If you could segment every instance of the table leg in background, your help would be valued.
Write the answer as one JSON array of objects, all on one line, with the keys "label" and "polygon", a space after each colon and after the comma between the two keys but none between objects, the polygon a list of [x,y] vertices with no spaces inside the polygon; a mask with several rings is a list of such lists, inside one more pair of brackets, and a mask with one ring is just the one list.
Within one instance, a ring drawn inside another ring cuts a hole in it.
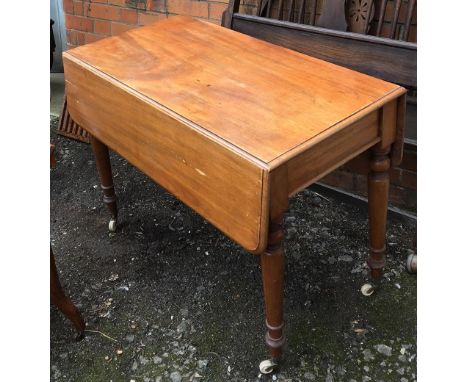
[{"label": "table leg in background", "polygon": [[390,147],[382,148],[377,146],[372,149],[372,157],[370,163],[370,172],[368,176],[368,192],[369,236],[369,256],[367,262],[372,278],[376,280],[381,279],[385,265],[386,243],[386,227],[389,187],[389,178],[390,160],[389,155],[390,151]]},{"label": "table leg in background", "polygon": [[95,136],[90,136],[90,140],[96,163],[101,183],[101,188],[103,192],[103,201],[107,206],[111,213],[112,217],[109,223],[109,230],[114,232],[116,228],[118,209],[117,211],[117,206],[112,174],[111,166],[108,147],[100,141]]}]

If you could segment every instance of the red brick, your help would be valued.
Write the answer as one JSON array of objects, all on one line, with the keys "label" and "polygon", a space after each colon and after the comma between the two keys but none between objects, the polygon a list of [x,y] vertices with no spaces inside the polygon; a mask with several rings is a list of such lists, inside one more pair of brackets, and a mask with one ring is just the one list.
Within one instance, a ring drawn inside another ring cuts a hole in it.
[{"label": "red brick", "polygon": [[75,15],[78,15],[83,16],[84,14],[84,7],[90,5],[88,4],[84,5],[86,4],[82,1],[78,0],[77,1],[73,1],[73,11]]},{"label": "red brick", "polygon": [[129,6],[127,5],[127,1],[125,0],[108,0],[108,4],[113,5],[124,7],[125,7]]},{"label": "red brick", "polygon": [[258,8],[253,6],[247,5],[240,5],[239,12],[239,13],[249,15],[256,15],[257,9]]},{"label": "red brick", "polygon": [[408,188],[414,190],[416,190],[417,186],[417,176],[416,172],[408,171],[402,171],[401,184],[402,187]]},{"label": "red brick", "polygon": [[93,34],[91,33],[86,33],[85,36],[85,43],[87,44],[95,42],[102,39],[103,38],[105,38],[105,36]]},{"label": "red brick", "polygon": [[124,0],[123,3],[125,4],[121,4],[123,0],[109,0],[109,3],[116,3],[116,5],[143,10],[147,10],[151,9],[152,1],[153,0]]},{"label": "red brick", "polygon": [[70,30],[71,31],[67,31],[67,42],[76,46],[82,45],[85,44],[85,33],[80,31]]},{"label": "red brick", "polygon": [[353,190],[354,186],[353,173],[337,170],[336,170],[331,173],[327,175],[319,181],[335,187],[343,188],[347,190]]},{"label": "red brick", "polygon": [[97,34],[108,36],[111,34],[111,23],[110,21],[102,20],[95,20],[94,29],[94,33]]},{"label": "red brick", "polygon": [[209,18],[212,19],[217,20],[221,20],[222,14],[227,7],[227,4],[221,3],[209,3]]},{"label": "red brick", "polygon": [[362,196],[367,196],[368,184],[367,179],[367,175],[358,174],[354,174],[354,190],[350,192],[354,192]]},{"label": "red brick", "polygon": [[128,24],[137,24],[138,20],[138,15],[136,10],[132,9],[122,9],[121,12],[120,21],[121,21]]},{"label": "red brick", "polygon": [[113,6],[102,4],[95,4],[91,3],[88,12],[88,17],[117,21],[120,20],[121,8]]},{"label": "red brick", "polygon": [[93,31],[94,21],[90,19],[84,17],[71,15],[66,15],[65,19],[66,21],[66,25],[67,29],[74,29],[87,32],[91,32]]},{"label": "red brick", "polygon": [[107,4],[108,2],[108,0],[89,0],[90,2],[95,3],[102,3]]},{"label": "red brick", "polygon": [[73,0],[63,0],[63,8],[65,13],[68,14],[74,14]]},{"label": "red brick", "polygon": [[150,7],[147,7],[149,10],[157,12],[166,12],[166,9],[165,0],[153,0]]},{"label": "red brick", "polygon": [[348,162],[344,165],[342,167],[348,171],[357,173],[367,175],[369,171],[369,162],[370,158],[369,151],[365,151],[365,152],[359,155]]},{"label": "red brick", "polygon": [[405,150],[402,162],[399,167],[404,170],[417,171],[417,156],[415,152],[411,152]]},{"label": "red brick", "polygon": [[208,3],[205,1],[180,0],[167,0],[167,8],[168,12],[174,14],[208,18]]},{"label": "red brick", "polygon": [[145,13],[141,13],[141,11],[138,15],[139,19],[138,21],[138,25],[147,25],[166,18],[166,14],[158,13],[153,14]]},{"label": "red brick", "polygon": [[137,26],[120,23],[112,22],[111,25],[111,35],[113,36],[118,35],[132,29],[136,27]]}]

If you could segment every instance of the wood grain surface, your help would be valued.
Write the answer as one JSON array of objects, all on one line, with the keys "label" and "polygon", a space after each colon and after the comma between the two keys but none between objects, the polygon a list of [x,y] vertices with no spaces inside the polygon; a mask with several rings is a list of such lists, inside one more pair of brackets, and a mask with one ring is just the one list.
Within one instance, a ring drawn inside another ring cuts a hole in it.
[{"label": "wood grain surface", "polygon": [[73,49],[66,53],[109,75],[116,80],[189,120],[249,154],[266,163],[278,158],[324,131],[396,90],[398,86],[369,76],[214,25],[185,17],[178,16],[110,38]]},{"label": "wood grain surface", "polygon": [[177,197],[246,249],[254,253],[261,252],[266,245],[268,224],[263,222],[267,218],[268,197],[263,194],[267,188],[263,186],[269,174],[257,164],[220,144],[191,127],[189,123],[160,108],[158,104],[120,88],[112,79],[93,69],[83,70],[82,63],[77,63],[69,56],[64,56],[64,63],[66,74],[66,88],[70,113],[76,121],[90,133],[125,158],[155,181]]}]

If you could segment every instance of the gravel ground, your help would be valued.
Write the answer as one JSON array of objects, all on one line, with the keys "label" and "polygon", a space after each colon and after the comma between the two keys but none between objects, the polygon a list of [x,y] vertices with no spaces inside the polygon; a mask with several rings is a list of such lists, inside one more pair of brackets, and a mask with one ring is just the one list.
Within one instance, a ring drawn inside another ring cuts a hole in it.
[{"label": "gravel ground", "polygon": [[51,239],[63,288],[80,309],[90,331],[82,341],[75,343],[73,328],[55,307],[51,307],[51,381],[272,381],[416,381],[416,276],[406,273],[404,265],[407,254],[412,250],[416,229],[416,222],[391,217],[388,229],[388,264],[385,276],[378,290],[369,298],[360,293],[360,286],[367,280],[365,264],[367,239],[366,210],[326,194],[326,199],[307,189],[292,199],[285,219],[286,241],[285,310],[287,344],[281,369],[271,376],[258,378],[258,362],[268,357],[263,344],[265,330],[259,259],[246,252],[120,157],[112,153],[112,161],[119,206],[119,229],[114,235],[107,232],[108,212],[103,204],[90,146],[63,138],[54,133],[57,119],[51,117],[51,141],[56,144],[58,165],[51,172]]}]

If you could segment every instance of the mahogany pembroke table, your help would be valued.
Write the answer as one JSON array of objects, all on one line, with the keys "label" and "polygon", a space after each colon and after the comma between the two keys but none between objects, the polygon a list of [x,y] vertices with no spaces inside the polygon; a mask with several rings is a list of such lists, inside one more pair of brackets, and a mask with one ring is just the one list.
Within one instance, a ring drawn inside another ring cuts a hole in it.
[{"label": "mahogany pembroke table", "polygon": [[284,259],[282,217],[287,208],[289,198],[344,163],[368,149],[372,151],[368,184],[369,200],[370,252],[368,262],[373,278],[380,278],[385,261],[385,236],[390,167],[401,162],[405,111],[405,88],[208,23],[185,17],[172,17],[163,21],[67,51],[63,54],[68,105],[72,118],[89,133],[101,180],[104,199],[112,214],[110,229],[115,229],[117,209],[108,150],[112,149],[201,215],[246,250],[261,257],[261,263],[266,316],[266,343],[274,360],[280,357],[285,339],[283,332],[283,287]]}]

